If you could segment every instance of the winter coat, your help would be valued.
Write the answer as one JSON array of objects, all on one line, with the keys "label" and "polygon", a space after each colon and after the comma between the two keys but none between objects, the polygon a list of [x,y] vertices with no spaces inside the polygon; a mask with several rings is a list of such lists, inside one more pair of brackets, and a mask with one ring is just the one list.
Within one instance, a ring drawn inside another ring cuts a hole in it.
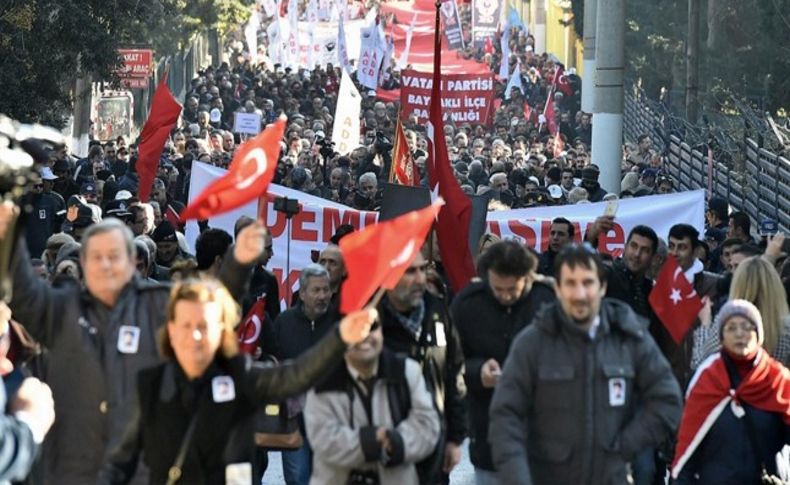
[{"label": "winter coat", "polygon": [[274,354],[278,360],[294,359],[311,347],[333,327],[338,318],[337,314],[331,310],[315,320],[308,319],[303,310],[301,302],[296,306],[291,308],[282,313],[274,320],[275,348]]},{"label": "winter coat", "polygon": [[[346,483],[351,470],[377,472],[381,485],[410,485],[418,483],[418,475],[414,464],[428,456],[435,448],[440,432],[439,418],[425,383],[419,364],[410,359],[399,357],[385,349],[380,356],[370,407],[372,420],[368,416],[361,395],[346,365],[339,365],[326,380],[308,393],[305,414],[306,430],[314,453],[311,485],[333,485]],[[383,457],[375,436],[378,426],[393,431],[389,437],[393,448],[389,457]],[[395,397],[400,393],[396,389],[408,389],[409,411],[405,413],[402,400]]]},{"label": "winter coat", "polygon": [[599,313],[600,323],[594,338],[567,317],[558,303],[545,308],[532,325],[520,333],[514,342],[491,403],[489,436],[500,484],[627,484],[627,462],[643,449],[659,444],[675,431],[681,415],[681,394],[668,363],[631,308],[619,301],[604,299]]},{"label": "winter coat", "polygon": [[422,296],[425,307],[419,340],[398,321],[391,305],[385,299],[378,308],[384,336],[384,345],[393,352],[405,354],[420,363],[429,393],[433,396],[434,403],[439,413],[442,429],[441,447],[430,464],[425,464],[431,471],[429,475],[439,477],[443,455],[444,442],[451,441],[459,445],[467,438],[467,412],[464,400],[466,396],[466,387],[463,377],[464,359],[459,336],[456,328],[443,301],[427,292]]},{"label": "winter coat", "polygon": [[[254,465],[254,444],[252,418],[263,402],[275,401],[306,390],[315,381],[340,363],[346,347],[336,329],[303,357],[292,363],[273,367],[253,362],[250,357],[241,354],[229,359],[218,356],[202,377],[190,382],[174,360],[140,372],[138,384],[138,406],[126,428],[123,442],[110,452],[110,456],[100,475],[99,484],[127,484],[133,475],[140,453],[150,470],[151,483],[165,483],[191,421],[198,412],[195,428],[184,463],[179,484],[212,484],[225,482],[226,468],[248,465],[251,472]],[[215,385],[222,380],[232,380],[231,392],[223,396]],[[261,476],[259,471],[250,473],[250,484],[253,476]]]},{"label": "winter coat", "polygon": [[[160,326],[165,323],[169,286],[150,283],[135,275],[122,291],[113,308],[107,308],[86,290],[74,284],[52,289],[33,275],[25,242],[20,240],[12,266],[14,292],[10,306],[16,320],[48,350],[48,367],[43,379],[52,388],[57,418],[44,443],[45,483],[72,484],[92,483],[95,479],[107,449],[116,446],[121,439],[124,426],[130,420],[137,372],[160,362],[156,335]],[[242,294],[251,268],[241,267],[231,255],[225,258],[220,277],[234,296]],[[139,327],[138,347],[136,353],[122,353],[118,348],[120,326]]]},{"label": "winter coat", "polygon": [[[39,446],[35,441],[30,427],[19,419],[10,415],[0,415],[0,483],[5,484],[12,480],[21,481],[26,478],[36,458]],[[7,399],[5,387],[0,377],[0,407],[6,409]]]},{"label": "winter coat", "polygon": [[451,314],[460,336],[465,360],[465,379],[468,389],[468,403],[470,426],[470,457],[474,466],[490,471],[494,470],[488,438],[489,419],[488,412],[493,390],[483,387],[480,375],[481,368],[484,362],[492,358],[502,366],[508,354],[512,341],[519,332],[530,323],[543,305],[554,301],[556,297],[554,290],[549,286],[540,282],[533,283],[531,290],[510,307],[503,306],[494,297],[487,282],[483,281],[470,284],[456,296],[451,307]]}]

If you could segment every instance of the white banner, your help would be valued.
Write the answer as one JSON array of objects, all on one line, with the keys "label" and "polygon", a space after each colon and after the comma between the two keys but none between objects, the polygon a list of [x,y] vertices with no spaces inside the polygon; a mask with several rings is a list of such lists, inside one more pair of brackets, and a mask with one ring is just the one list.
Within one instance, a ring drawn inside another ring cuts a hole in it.
[{"label": "white banner", "polygon": [[377,89],[378,83],[378,75],[383,56],[383,50],[379,40],[379,30],[377,24],[373,24],[368,27],[361,30],[361,41],[359,58],[357,62],[357,78],[361,85],[372,90]]},{"label": "white banner", "polygon": [[345,30],[345,22],[342,16],[341,16],[338,22],[337,47],[339,64],[343,71],[347,73],[351,71],[351,66],[349,61],[347,41]]},{"label": "white banner", "polygon": [[257,62],[258,44],[257,34],[260,27],[260,18],[257,9],[254,9],[251,14],[249,21],[244,30],[244,34],[250,56],[251,61],[253,64]]},{"label": "white banner", "polygon": [[285,52],[284,56],[285,66],[295,70],[299,68],[300,60],[300,49],[298,13],[298,0],[289,0],[287,16],[287,22],[281,22],[282,37],[286,39],[285,46]]},{"label": "white banner", "polygon": [[335,148],[340,154],[344,155],[357,148],[360,144],[360,129],[361,97],[359,92],[347,72],[343,69],[339,90],[332,135],[332,140],[335,144]]},{"label": "white banner", "polygon": [[280,28],[283,23],[280,20],[279,14],[277,14],[274,21],[269,26],[267,29],[267,35],[269,43],[268,46],[267,54],[273,65],[274,64],[283,64],[284,58],[283,54],[284,50],[282,34]]},{"label": "white banner", "polygon": [[267,18],[273,16],[278,10],[276,0],[261,0],[260,4],[262,5]]},{"label": "white banner", "polygon": [[[285,216],[273,210],[272,198],[282,196],[299,200],[302,211],[292,219],[290,274],[287,279],[294,292],[298,288],[299,270],[311,262],[311,254],[325,248],[329,240],[342,223],[359,228],[375,223],[378,216],[376,212],[357,211],[346,206],[273,184],[269,188],[270,196],[262,216],[273,237],[274,255],[268,266],[278,279],[281,297],[287,293],[285,275],[287,247],[287,228]],[[615,225],[612,231],[600,238],[600,247],[616,257],[622,254],[627,234],[637,225],[642,224],[652,227],[660,238],[666,239],[670,228],[676,223],[689,223],[701,232],[704,226],[705,194],[703,190],[620,200]],[[557,217],[564,217],[574,223],[576,240],[580,242],[590,223],[605,212],[606,202],[590,204],[534,208],[492,212],[488,212],[488,231],[506,238],[514,238],[525,242],[538,251],[547,249],[551,220]],[[209,183],[225,174],[226,170],[195,161],[191,176],[189,200],[193,200]],[[258,203],[251,203],[243,207],[210,219],[208,226],[225,230],[232,235],[236,220],[242,216],[257,217]],[[186,238],[190,249],[194,254],[194,244],[199,232],[196,221],[189,221],[186,226]]]}]

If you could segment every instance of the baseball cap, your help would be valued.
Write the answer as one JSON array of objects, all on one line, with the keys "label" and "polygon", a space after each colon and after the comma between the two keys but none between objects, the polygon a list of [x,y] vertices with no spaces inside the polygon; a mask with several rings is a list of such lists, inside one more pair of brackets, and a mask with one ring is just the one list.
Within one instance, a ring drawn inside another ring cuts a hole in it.
[{"label": "baseball cap", "polygon": [[58,177],[54,174],[50,168],[45,166],[41,168],[40,175],[42,180],[49,180],[49,181],[58,179]]},{"label": "baseball cap", "polygon": [[80,190],[80,194],[85,194],[98,195],[95,184],[91,182],[87,182],[82,185]]},{"label": "baseball cap", "polygon": [[554,184],[547,186],[547,189],[550,195],[553,199],[561,199],[563,195],[563,193],[562,188],[558,185]]},{"label": "baseball cap", "polygon": [[131,193],[132,192],[130,192],[126,190],[121,190],[116,193],[115,198],[116,201],[123,200],[127,200],[133,197]]}]

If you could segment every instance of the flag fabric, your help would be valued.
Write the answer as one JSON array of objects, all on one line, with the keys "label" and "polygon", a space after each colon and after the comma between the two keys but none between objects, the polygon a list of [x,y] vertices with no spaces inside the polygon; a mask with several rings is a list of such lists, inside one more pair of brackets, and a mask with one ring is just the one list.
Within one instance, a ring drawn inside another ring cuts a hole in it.
[{"label": "flag fabric", "polygon": [[254,64],[257,62],[258,44],[257,34],[260,27],[260,17],[257,8],[253,8],[250,18],[244,30],[245,41],[246,41],[248,48],[251,62]]},{"label": "flag fabric", "polygon": [[401,70],[405,69],[408,64],[408,59],[412,40],[413,32],[416,23],[417,17],[417,12],[415,12],[409,27],[408,28],[406,34],[405,47],[401,54],[398,64],[398,68]]},{"label": "flag fabric", "polygon": [[472,214],[472,203],[460,187],[451,169],[444,133],[443,113],[441,103],[441,33],[439,29],[439,12],[437,7],[434,37],[434,64],[429,117],[426,127],[429,147],[428,159],[429,187],[434,198],[439,196],[445,200],[446,204],[440,211],[436,224],[439,248],[443,264],[453,289],[457,294],[475,276],[475,269],[468,241]]},{"label": "flag fabric", "polygon": [[499,77],[502,79],[508,79],[509,69],[510,49],[509,45],[510,35],[510,26],[506,23],[504,27],[501,38],[501,49],[502,55],[499,73]]},{"label": "flag fabric", "polygon": [[245,316],[240,324],[237,328],[237,334],[239,345],[239,350],[244,353],[257,357],[257,352],[260,347],[259,342],[265,320],[265,310],[266,298],[261,298],[256,301]]},{"label": "flag fabric", "polygon": [[505,99],[508,100],[511,98],[512,92],[513,89],[518,88],[522,95],[524,95],[524,91],[521,74],[521,69],[520,60],[518,60],[515,69],[511,75],[505,90]]},{"label": "flag fabric", "polygon": [[649,301],[656,314],[675,342],[680,343],[693,324],[703,306],[702,302],[691,284],[687,279],[674,257],[669,255],[657,278],[656,283],[649,296]]},{"label": "flag fabric", "polygon": [[357,63],[357,79],[361,85],[374,91],[378,86],[379,71],[382,63],[383,53],[383,42],[380,41],[380,30],[378,24],[373,24],[360,30],[361,41],[359,57]]},{"label": "flag fabric", "polygon": [[517,10],[510,4],[508,7],[508,21],[507,19],[508,24],[512,26],[512,27],[516,27],[526,32],[527,30],[522,20],[519,15]]},{"label": "flag fabric", "polygon": [[395,141],[393,145],[392,161],[391,165],[389,181],[392,183],[397,183],[401,185],[420,186],[420,175],[408,144],[402,124],[399,116],[396,123],[395,136]]},{"label": "flag fabric", "polygon": [[239,207],[264,195],[273,177],[280,152],[280,142],[284,134],[286,123],[286,117],[282,116],[276,122],[266,127],[263,132],[241,145],[237,150],[226,174],[205,188],[189,205],[181,214],[182,220],[198,219],[203,220]]},{"label": "flag fabric", "polygon": [[531,122],[532,120],[533,111],[530,106],[528,101],[524,101],[524,116],[526,121]]},{"label": "flag fabric", "polygon": [[335,144],[337,152],[344,155],[357,148],[360,144],[360,135],[361,96],[347,71],[343,70],[341,75],[341,79],[339,88],[332,134],[332,140]]},{"label": "flag fabric", "polygon": [[183,230],[184,223],[174,207],[168,204],[164,214],[164,218],[170,222],[172,226],[178,230]]},{"label": "flag fabric", "polygon": [[343,15],[341,15],[338,21],[338,39],[337,43],[338,51],[338,62],[345,73],[350,73],[352,68],[349,61],[347,47],[345,31]]},{"label": "flag fabric", "polygon": [[712,355],[700,365],[690,383],[686,395],[686,402],[681,420],[676,448],[671,470],[672,477],[676,479],[723,411],[727,413],[727,407],[738,417],[744,417],[743,403],[770,413],[777,413],[783,420],[785,426],[790,425],[790,372],[767,354],[764,350],[760,349],[753,368],[744,376],[737,388],[733,391],[726,364],[723,359],[721,352]]},{"label": "flag fabric", "polygon": [[548,130],[551,135],[555,135],[558,131],[554,106],[553,97],[555,91],[555,87],[553,84],[549,91],[547,100],[544,108],[544,112],[540,115],[539,120],[540,124],[539,131],[543,124],[547,125]]},{"label": "flag fabric", "polygon": [[396,218],[370,226],[342,238],[339,244],[348,275],[342,286],[340,312],[346,314],[363,308],[379,287],[390,289],[394,288],[421,248],[443,202],[439,199],[424,209],[409,212]]},{"label": "flag fabric", "polygon": [[136,165],[136,169],[139,176],[139,199],[144,202],[148,201],[163,149],[166,142],[177,122],[183,107],[176,101],[167,85],[167,72],[161,80],[153,96],[151,110],[139,137],[138,152],[138,159]]},{"label": "flag fabric", "polygon": [[574,94],[574,90],[568,78],[562,65],[560,64],[557,68],[555,74],[554,82],[556,85],[565,96],[571,96]]},{"label": "flag fabric", "polygon": [[556,158],[560,156],[565,147],[564,141],[559,131],[557,131],[554,136],[553,157]]}]

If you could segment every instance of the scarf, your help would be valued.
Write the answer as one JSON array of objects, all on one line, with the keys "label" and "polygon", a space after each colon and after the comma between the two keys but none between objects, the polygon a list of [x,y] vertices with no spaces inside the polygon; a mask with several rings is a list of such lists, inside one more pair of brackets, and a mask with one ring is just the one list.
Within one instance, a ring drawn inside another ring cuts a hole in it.
[{"label": "scarf", "polygon": [[423,299],[421,299],[416,307],[407,315],[402,314],[396,310],[387,299],[387,304],[394,315],[403,328],[404,328],[414,337],[416,341],[419,341],[422,330],[422,323],[425,313],[425,304]]},{"label": "scarf", "polygon": [[790,425],[790,372],[767,354],[764,350],[760,349],[751,368],[742,379],[736,389],[732,389],[728,372],[721,353],[714,354],[701,364],[689,385],[686,395],[686,403],[680,425],[675,455],[672,466],[672,477],[677,478],[683,467],[688,461],[725,408],[729,405],[733,413],[740,418],[745,414],[741,403],[747,404],[763,411],[780,414],[786,424]]}]

